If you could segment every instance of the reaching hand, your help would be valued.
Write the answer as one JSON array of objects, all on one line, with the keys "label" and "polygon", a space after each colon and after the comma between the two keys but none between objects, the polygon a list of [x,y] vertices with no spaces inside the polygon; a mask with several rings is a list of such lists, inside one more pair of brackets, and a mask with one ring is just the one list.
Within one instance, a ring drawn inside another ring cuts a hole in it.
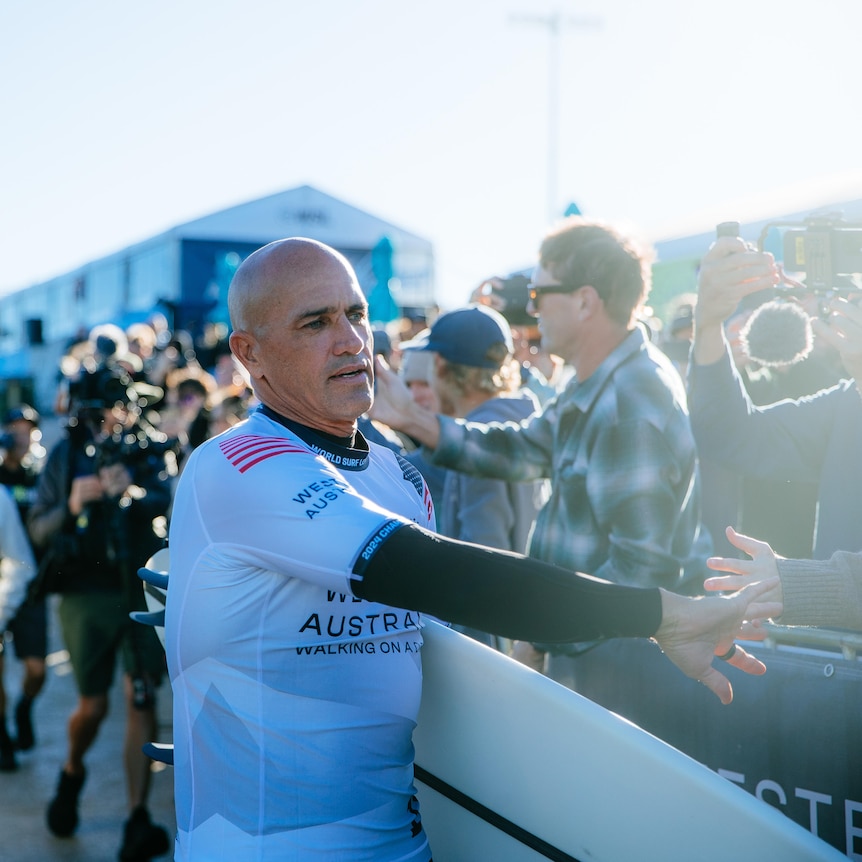
[{"label": "reaching hand", "polygon": [[724,354],[723,324],[736,310],[742,298],[752,293],[774,286],[778,280],[778,272],[771,254],[752,250],[743,240],[737,237],[721,237],[712,246],[703,259],[698,280],[698,296],[695,308],[695,326],[693,358],[696,364],[707,365],[718,361]]},{"label": "reaching hand", "polygon": [[132,481],[132,477],[127,467],[121,463],[116,463],[109,466],[100,468],[99,471],[99,478],[103,489],[106,496],[110,498],[118,498],[122,496],[129,487]]},{"label": "reaching hand", "polygon": [[369,415],[376,420],[397,429],[413,402],[411,394],[409,390],[397,373],[392,370],[383,358],[378,355],[375,359],[375,383],[374,402]]},{"label": "reaching hand", "polygon": [[72,482],[67,505],[70,513],[76,517],[80,515],[86,505],[103,497],[103,487],[97,475],[87,475],[74,478]]},{"label": "reaching hand", "polygon": [[712,569],[731,573],[730,575],[713,577],[706,580],[704,586],[707,591],[731,591],[740,589],[752,583],[769,580],[773,580],[776,585],[762,596],[762,601],[782,603],[783,597],[776,560],[776,555],[769,544],[736,532],[732,527],[727,527],[726,532],[727,539],[735,546],[750,556],[751,560],[715,557],[707,559],[707,566]]},{"label": "reaching hand", "polygon": [[745,623],[770,617],[780,613],[781,604],[762,600],[765,594],[775,587],[771,580],[751,585],[728,597],[689,598],[662,590],[662,623],[654,637],[667,657],[688,676],[704,684],[725,704],[731,703],[733,696],[732,686],[726,676],[713,665],[714,657],[726,655],[735,646],[733,654],[727,663],[749,674],[763,674],[767,668],[760,660],[748,653],[733,640],[737,637],[744,637],[749,640],[763,638],[766,634]]},{"label": "reaching hand", "polygon": [[439,428],[436,414],[422,407],[415,402],[410,391],[399,376],[389,368],[388,364],[378,355],[375,359],[375,389],[374,402],[369,414],[371,418],[397,430],[405,432],[410,436],[433,449],[438,444]]},{"label": "reaching hand", "polygon": [[819,317],[812,319],[812,328],[815,334],[838,350],[846,370],[856,381],[858,387],[862,393],[862,304],[855,304],[841,297],[836,297],[829,302],[830,316],[825,320]]},{"label": "reaching hand", "polygon": [[724,237],[717,240],[703,258],[698,278],[698,297],[695,309],[695,317],[697,325],[721,324],[732,315],[741,300],[748,295],[774,286],[778,280],[778,273],[772,254],[754,250],[739,238]]}]

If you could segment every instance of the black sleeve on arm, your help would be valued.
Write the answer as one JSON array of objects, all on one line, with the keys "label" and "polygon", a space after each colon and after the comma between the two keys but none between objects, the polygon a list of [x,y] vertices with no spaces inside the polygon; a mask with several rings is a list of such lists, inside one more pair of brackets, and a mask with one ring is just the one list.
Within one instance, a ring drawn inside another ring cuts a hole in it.
[{"label": "black sleeve on arm", "polygon": [[520,555],[441,537],[419,527],[391,521],[372,537],[354,567],[353,593],[358,597],[431,614],[441,619],[513,639],[558,643],[590,640],[605,637],[651,637],[661,623],[661,597],[658,589],[641,589],[617,585]]}]

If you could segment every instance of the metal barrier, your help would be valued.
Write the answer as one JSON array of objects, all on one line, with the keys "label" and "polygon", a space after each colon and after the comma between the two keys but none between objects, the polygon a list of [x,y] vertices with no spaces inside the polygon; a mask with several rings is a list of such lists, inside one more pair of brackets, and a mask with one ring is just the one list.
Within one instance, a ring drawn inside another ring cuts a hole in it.
[{"label": "metal barrier", "polygon": [[838,630],[798,627],[788,627],[767,623],[763,627],[768,633],[767,639],[763,642],[764,646],[771,647],[778,645],[789,645],[803,647],[811,647],[822,650],[840,652],[847,661],[854,661],[862,650],[862,634]]}]

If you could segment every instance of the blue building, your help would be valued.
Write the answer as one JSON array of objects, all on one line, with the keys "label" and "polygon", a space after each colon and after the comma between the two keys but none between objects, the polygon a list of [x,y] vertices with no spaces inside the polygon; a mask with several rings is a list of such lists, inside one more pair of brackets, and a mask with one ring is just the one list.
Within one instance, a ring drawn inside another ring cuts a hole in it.
[{"label": "blue building", "polygon": [[308,236],[337,248],[350,260],[371,303],[372,318],[385,323],[402,308],[427,308],[434,305],[434,260],[431,242],[306,185],[219,211],[179,226],[49,280],[0,297],[0,374],[8,405],[25,399],[49,410],[54,398],[59,361],[70,339],[100,323],[111,322],[124,327],[160,310],[172,326],[198,335],[207,323],[228,323],[227,290],[234,272],[244,258],[265,243],[288,236]]}]

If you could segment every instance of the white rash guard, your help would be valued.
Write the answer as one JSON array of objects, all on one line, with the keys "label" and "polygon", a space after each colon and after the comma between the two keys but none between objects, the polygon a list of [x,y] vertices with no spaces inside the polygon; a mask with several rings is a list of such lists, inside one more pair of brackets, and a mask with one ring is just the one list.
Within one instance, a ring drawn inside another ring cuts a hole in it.
[{"label": "white rash guard", "polygon": [[414,796],[412,736],[421,694],[421,614],[355,598],[351,591],[351,572],[358,557],[391,521],[434,529],[434,513],[427,487],[416,470],[383,446],[348,448],[298,428],[303,440],[273,414],[259,410],[244,423],[195,449],[184,469],[175,496],[170,529],[170,578],[166,614],[166,652],[174,698],[175,789],[178,831],[175,860],[225,860],[424,862],[431,857]]}]

